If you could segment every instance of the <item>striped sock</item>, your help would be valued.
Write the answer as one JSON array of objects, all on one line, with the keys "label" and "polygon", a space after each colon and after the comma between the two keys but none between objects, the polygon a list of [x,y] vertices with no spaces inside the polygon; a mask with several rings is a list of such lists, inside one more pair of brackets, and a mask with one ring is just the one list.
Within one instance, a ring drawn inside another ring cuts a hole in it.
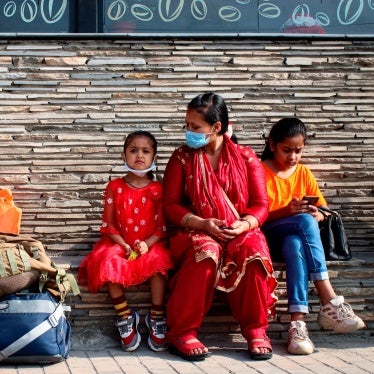
[{"label": "striped sock", "polygon": [[158,305],[152,304],[150,311],[150,317],[153,319],[164,319],[165,317],[165,306],[163,305]]},{"label": "striped sock", "polygon": [[119,319],[125,319],[131,315],[131,310],[127,302],[125,295],[121,295],[121,296],[115,298],[111,298],[113,305],[117,315]]}]

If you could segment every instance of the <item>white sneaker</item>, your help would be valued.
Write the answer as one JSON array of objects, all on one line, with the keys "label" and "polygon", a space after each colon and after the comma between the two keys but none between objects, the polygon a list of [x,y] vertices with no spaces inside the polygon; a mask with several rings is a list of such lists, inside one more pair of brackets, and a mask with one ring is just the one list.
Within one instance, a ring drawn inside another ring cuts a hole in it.
[{"label": "white sneaker", "polygon": [[351,333],[363,328],[365,324],[362,319],[355,315],[351,307],[348,303],[344,303],[344,296],[337,296],[324,306],[321,307],[317,320],[320,326],[326,329],[331,329],[338,333]]},{"label": "white sneaker", "polygon": [[287,349],[290,354],[301,355],[307,355],[313,353],[314,349],[315,349],[314,345],[310,339],[306,325],[304,321],[291,321],[288,332],[289,333],[288,340],[288,345]]}]

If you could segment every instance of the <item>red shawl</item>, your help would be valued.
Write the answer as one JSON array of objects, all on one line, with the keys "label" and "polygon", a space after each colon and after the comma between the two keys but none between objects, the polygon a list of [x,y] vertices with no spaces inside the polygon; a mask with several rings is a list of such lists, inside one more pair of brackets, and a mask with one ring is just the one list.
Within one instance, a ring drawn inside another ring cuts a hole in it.
[{"label": "red shawl", "polygon": [[[173,194],[172,190],[185,183],[184,188],[185,194],[183,198],[177,194],[180,200],[172,201],[168,210],[171,215],[182,205],[185,198],[189,199],[192,205],[191,210],[199,216],[205,218],[218,218],[226,221],[226,225],[229,225],[237,219],[239,215],[245,215],[250,209],[254,198],[262,211],[267,209],[267,196],[255,197],[250,196],[249,180],[260,178],[259,183],[265,185],[264,193],[266,194],[265,180],[261,164],[254,153],[250,148],[236,145],[225,136],[224,142],[216,172],[212,167],[203,150],[193,150],[185,146],[180,147],[171,158],[177,157],[183,169],[184,180],[182,184],[176,177],[172,187],[165,185],[166,190]],[[193,244],[196,260],[200,261],[206,258],[212,258],[218,265],[216,288],[228,292],[234,290],[245,272],[247,263],[256,259],[261,261],[268,276],[271,284],[270,290],[274,290],[276,283],[265,237],[259,229],[250,230],[240,235],[225,246],[204,232],[184,229],[177,234],[175,238],[179,251]],[[171,184],[173,177],[169,174],[165,179],[167,184]],[[227,200],[229,198],[236,211],[234,212]],[[259,222],[264,218],[261,212]],[[172,171],[179,172],[176,167]],[[254,176],[249,174],[253,170]],[[253,190],[260,191],[260,187]],[[253,167],[248,166],[253,162]],[[182,210],[179,214],[185,214]]]}]

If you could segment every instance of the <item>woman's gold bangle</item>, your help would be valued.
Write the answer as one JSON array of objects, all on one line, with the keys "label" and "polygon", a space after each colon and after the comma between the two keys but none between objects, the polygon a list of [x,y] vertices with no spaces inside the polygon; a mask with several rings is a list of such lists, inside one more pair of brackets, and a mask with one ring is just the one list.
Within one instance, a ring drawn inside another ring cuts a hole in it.
[{"label": "woman's gold bangle", "polygon": [[185,222],[185,226],[188,227],[189,227],[189,222],[191,219],[193,215],[193,213],[191,213],[186,217]]}]

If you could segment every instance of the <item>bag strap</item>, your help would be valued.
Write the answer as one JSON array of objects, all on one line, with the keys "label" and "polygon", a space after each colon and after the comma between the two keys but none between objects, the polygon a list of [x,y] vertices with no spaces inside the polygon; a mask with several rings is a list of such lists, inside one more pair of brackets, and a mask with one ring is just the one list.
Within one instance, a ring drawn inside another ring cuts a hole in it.
[{"label": "bag strap", "polygon": [[16,258],[14,253],[11,249],[7,249],[6,252],[6,253],[11,271],[11,273],[15,275],[15,274],[19,274],[20,272],[17,265]]},{"label": "bag strap", "polygon": [[41,293],[43,290],[47,281],[49,280],[49,275],[47,271],[40,271],[39,280],[39,292]]},{"label": "bag strap", "polygon": [[45,320],[31,330],[27,333],[15,341],[7,347],[0,351],[0,362],[4,360],[15,353],[23,348],[31,342],[36,339],[43,334],[48,331],[48,330],[57,326],[60,319],[64,313],[63,304],[59,303],[54,312]]},{"label": "bag strap", "polygon": [[317,207],[320,212],[326,217],[328,215],[325,213],[329,213],[336,216],[338,216],[341,214],[338,211],[332,210],[328,208],[320,206],[318,207]]},{"label": "bag strap", "polygon": [[62,303],[64,301],[66,296],[71,289],[72,291],[74,296],[80,294],[80,290],[76,280],[73,274],[70,274],[66,273],[65,269],[61,268],[57,268],[56,283],[57,284],[60,294],[60,298]]},{"label": "bag strap", "polygon": [[7,274],[3,260],[2,256],[0,256],[0,278],[3,278],[7,276]]}]

